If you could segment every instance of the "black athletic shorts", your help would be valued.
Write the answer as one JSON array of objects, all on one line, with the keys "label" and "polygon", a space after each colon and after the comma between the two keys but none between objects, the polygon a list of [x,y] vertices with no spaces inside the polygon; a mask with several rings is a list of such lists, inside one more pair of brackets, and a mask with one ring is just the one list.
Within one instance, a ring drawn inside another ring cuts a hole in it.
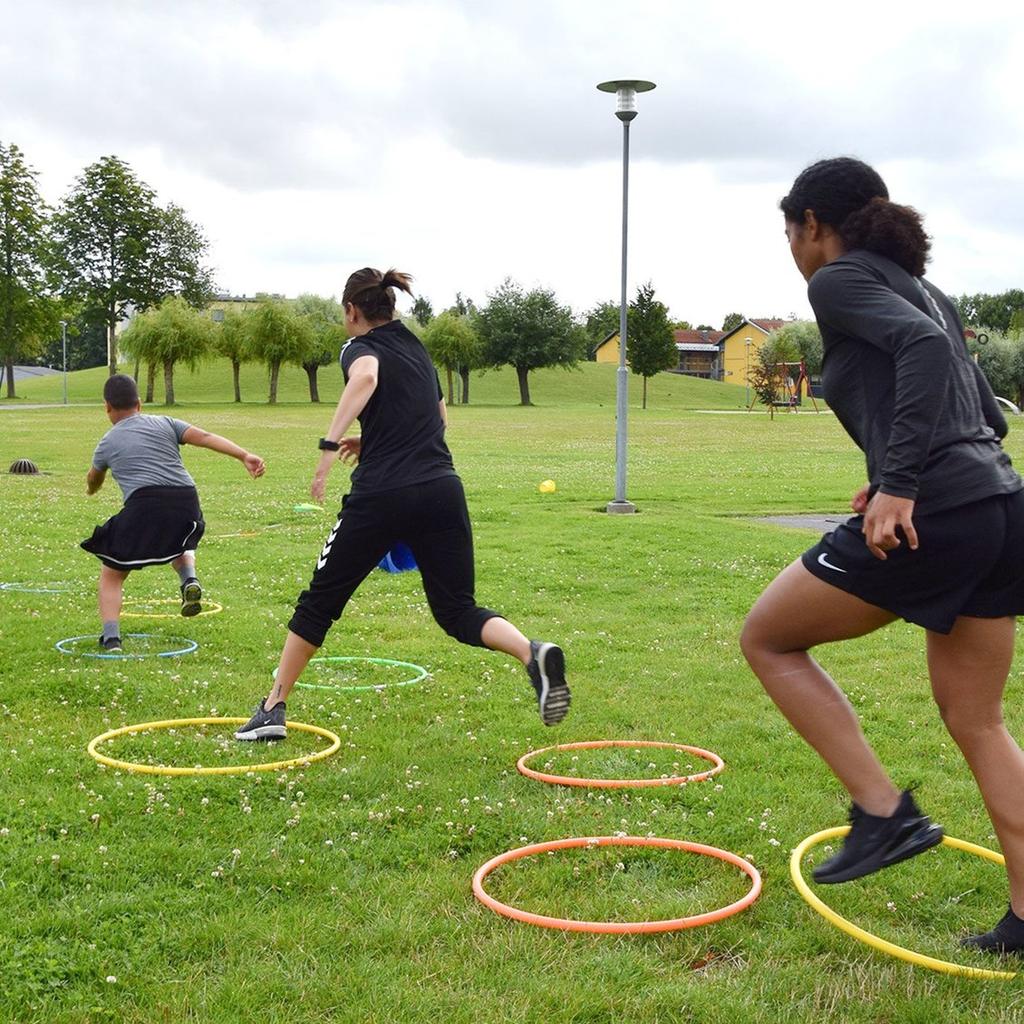
[{"label": "black athletic shorts", "polygon": [[913,520],[920,547],[912,552],[905,540],[882,561],[869,551],[862,530],[863,516],[856,516],[826,535],[802,556],[802,564],[819,579],[926,629],[948,635],[959,615],[985,618],[1024,615],[1024,491],[1000,495],[931,515],[914,515]]},{"label": "black athletic shorts", "polygon": [[130,496],[121,511],[94,529],[92,536],[81,543],[80,547],[98,557],[105,566],[125,572],[139,569],[150,565],[170,563],[188,550],[194,550],[203,536],[205,528],[197,492],[194,487],[149,486],[137,489]]}]

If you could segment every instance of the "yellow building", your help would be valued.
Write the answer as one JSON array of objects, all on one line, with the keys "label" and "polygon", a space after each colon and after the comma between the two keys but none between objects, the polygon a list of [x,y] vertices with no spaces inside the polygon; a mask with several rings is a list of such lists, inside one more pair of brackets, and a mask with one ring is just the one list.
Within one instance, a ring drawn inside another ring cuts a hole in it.
[{"label": "yellow building", "polygon": [[721,380],[746,387],[749,369],[755,364],[758,352],[772,332],[779,329],[786,321],[775,319],[745,319],[740,325],[727,333],[720,339],[719,346],[721,351],[720,366],[722,373]]},{"label": "yellow building", "polygon": [[619,331],[613,331],[607,335],[603,341],[597,345],[593,352],[593,359],[599,363],[612,363],[617,364],[619,360]]}]

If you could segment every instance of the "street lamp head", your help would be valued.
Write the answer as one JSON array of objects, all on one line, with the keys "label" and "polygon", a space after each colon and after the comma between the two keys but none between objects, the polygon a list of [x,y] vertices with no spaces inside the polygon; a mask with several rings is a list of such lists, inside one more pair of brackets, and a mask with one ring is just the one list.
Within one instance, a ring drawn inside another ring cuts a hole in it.
[{"label": "street lamp head", "polygon": [[654,90],[655,83],[643,80],[612,80],[598,84],[597,88],[604,92],[617,93],[617,103],[616,116],[622,121],[627,123],[631,121],[637,116],[636,101],[636,93]]},{"label": "street lamp head", "polygon": [[62,328],[66,328],[68,324],[69,323],[65,320],[60,320],[59,323]]}]

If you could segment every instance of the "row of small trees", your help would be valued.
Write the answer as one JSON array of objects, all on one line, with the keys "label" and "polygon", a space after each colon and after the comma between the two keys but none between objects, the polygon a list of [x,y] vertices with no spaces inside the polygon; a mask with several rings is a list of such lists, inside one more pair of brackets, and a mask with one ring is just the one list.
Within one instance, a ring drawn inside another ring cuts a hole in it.
[{"label": "row of small trees", "polygon": [[166,405],[175,404],[174,369],[179,363],[194,369],[209,356],[222,356],[231,362],[235,402],[241,402],[240,370],[243,363],[258,362],[267,366],[269,377],[269,404],[276,404],[280,370],[283,364],[300,365],[307,372],[311,402],[319,402],[317,371],[337,358],[346,337],[342,308],[335,300],[307,293],[290,302],[267,298],[242,311],[226,311],[223,321],[215,324],[208,315],[194,309],[181,297],[167,298],[158,306],[135,317],[120,338],[123,351],[136,361],[136,376],[143,363],[147,369],[145,400],[152,403],[157,368],[162,368]]},{"label": "row of small trees", "polygon": [[117,371],[117,324],[132,310],[147,310],[173,295],[198,308],[212,296],[212,270],[204,264],[208,243],[200,229],[177,204],[160,205],[153,190],[138,178],[126,163],[110,155],[85,168],[59,206],[51,208],[38,192],[37,174],[16,145],[0,142],[0,356],[4,364],[8,397],[14,397],[13,362],[34,357],[59,331],[60,320],[70,321],[78,328],[103,327],[106,333],[110,373]]},{"label": "row of small trees", "polygon": [[[551,366],[574,367],[595,343],[592,324],[578,322],[569,307],[559,304],[553,291],[539,287],[525,292],[519,284],[507,279],[480,310],[458,295],[456,305],[433,317],[429,301],[418,299],[412,312],[422,330],[422,339],[436,364],[446,372],[449,404],[455,404],[455,375],[461,377],[461,402],[468,403],[470,371],[508,365],[515,369],[521,405],[530,405],[529,372]],[[666,306],[655,298],[652,284],[642,285],[628,311],[628,352],[631,371],[643,377],[645,409],[648,377],[676,365],[677,357],[672,326]]]}]

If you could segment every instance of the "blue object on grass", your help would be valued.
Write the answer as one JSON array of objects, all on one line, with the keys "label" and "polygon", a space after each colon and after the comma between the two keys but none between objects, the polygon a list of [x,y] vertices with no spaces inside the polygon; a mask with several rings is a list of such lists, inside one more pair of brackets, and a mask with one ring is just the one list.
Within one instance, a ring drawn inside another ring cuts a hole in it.
[{"label": "blue object on grass", "polygon": [[395,544],[379,563],[378,567],[390,573],[395,573],[416,570],[418,567],[411,549],[404,543],[399,542]]}]

